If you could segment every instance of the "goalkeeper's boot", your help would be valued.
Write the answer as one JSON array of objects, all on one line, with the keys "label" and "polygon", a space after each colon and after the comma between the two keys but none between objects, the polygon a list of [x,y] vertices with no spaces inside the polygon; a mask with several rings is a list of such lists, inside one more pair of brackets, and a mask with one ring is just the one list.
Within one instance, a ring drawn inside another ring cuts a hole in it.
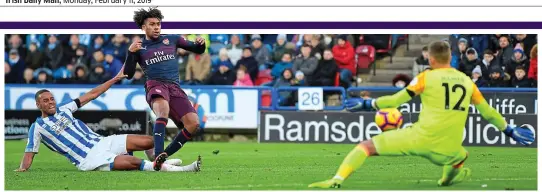
[{"label": "goalkeeper's boot", "polygon": [[311,188],[340,188],[343,181],[338,179],[331,179],[327,180],[310,184],[308,187]]},{"label": "goalkeeper's boot", "polygon": [[468,168],[459,168],[461,169],[457,171],[455,175],[454,175],[450,178],[441,178],[438,182],[438,186],[449,186],[455,184],[457,184],[465,180],[469,177],[471,176],[471,170]]},{"label": "goalkeeper's boot", "polygon": [[168,155],[164,152],[162,153],[157,156],[156,157],[153,164],[153,167],[155,171],[160,171],[161,168],[163,163],[167,160]]}]

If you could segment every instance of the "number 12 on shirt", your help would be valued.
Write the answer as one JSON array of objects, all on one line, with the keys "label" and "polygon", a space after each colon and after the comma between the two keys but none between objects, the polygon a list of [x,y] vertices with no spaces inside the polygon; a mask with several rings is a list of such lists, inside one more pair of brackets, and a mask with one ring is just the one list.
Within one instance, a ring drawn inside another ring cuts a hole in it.
[{"label": "number 12 on shirt", "polygon": [[323,89],[321,88],[299,88],[298,91],[298,109],[301,110],[323,110],[324,106],[323,95]]}]

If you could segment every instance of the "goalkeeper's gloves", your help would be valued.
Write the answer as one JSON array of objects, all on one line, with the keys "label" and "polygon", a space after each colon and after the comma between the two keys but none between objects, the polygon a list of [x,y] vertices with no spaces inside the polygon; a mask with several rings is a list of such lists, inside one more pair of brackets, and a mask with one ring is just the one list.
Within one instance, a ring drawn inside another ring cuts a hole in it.
[{"label": "goalkeeper's gloves", "polygon": [[512,138],[516,141],[523,145],[527,146],[534,142],[534,134],[530,129],[523,125],[519,127],[512,127],[509,125],[507,125],[506,129],[502,132],[506,133],[504,134]]},{"label": "goalkeeper's gloves", "polygon": [[350,98],[345,101],[345,103],[346,109],[351,112],[356,112],[370,110],[374,107],[372,105],[373,99],[354,98]]}]

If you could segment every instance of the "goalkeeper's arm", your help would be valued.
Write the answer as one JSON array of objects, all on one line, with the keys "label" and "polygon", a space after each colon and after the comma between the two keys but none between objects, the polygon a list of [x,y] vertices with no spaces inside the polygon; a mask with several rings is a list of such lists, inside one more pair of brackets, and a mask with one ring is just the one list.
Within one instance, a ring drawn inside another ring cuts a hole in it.
[{"label": "goalkeeper's arm", "polygon": [[504,119],[503,116],[492,107],[491,107],[484,98],[481,103],[475,104],[475,108],[479,111],[482,117],[490,123],[496,126],[500,131],[504,131],[507,127],[507,123]]},{"label": "goalkeeper's arm", "polygon": [[505,131],[507,127],[507,123],[504,119],[502,115],[489,105],[479,90],[476,85],[473,85],[473,91],[472,100],[471,102],[480,113],[482,117],[490,123],[497,127],[500,131]]},{"label": "goalkeeper's arm", "polygon": [[519,128],[513,127],[508,124],[504,119],[502,115],[496,111],[493,107],[489,106],[489,105],[476,86],[473,82],[473,93],[471,102],[475,105],[476,109],[479,110],[482,117],[495,126],[506,135],[512,138],[516,141],[523,145],[527,145],[531,144],[535,140],[533,131],[529,129],[524,128],[523,126]]},{"label": "goalkeeper's arm", "polygon": [[392,95],[382,96],[372,101],[372,107],[376,109],[385,108],[398,108],[400,105],[409,101],[416,95],[414,91],[410,90],[407,88],[404,89]]}]

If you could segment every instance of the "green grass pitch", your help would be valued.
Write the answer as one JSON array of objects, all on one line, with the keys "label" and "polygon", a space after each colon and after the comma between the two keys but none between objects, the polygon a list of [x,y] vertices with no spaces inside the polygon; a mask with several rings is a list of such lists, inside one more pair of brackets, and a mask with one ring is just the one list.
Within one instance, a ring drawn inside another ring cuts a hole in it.
[{"label": "green grass pitch", "polygon": [[[200,153],[203,159],[202,171],[198,173],[148,172],[133,171],[113,172],[80,172],[63,157],[53,153],[42,145],[30,171],[21,173],[14,172],[20,162],[25,145],[25,141],[5,141],[5,190],[175,190],[219,190],[272,189],[276,190],[307,189],[307,184],[332,177],[345,155],[355,146],[339,144],[268,144],[246,143],[189,143],[173,157],[183,158],[183,164],[192,163]],[[468,147],[471,155],[465,165],[473,170],[473,175],[469,181],[445,189],[493,190],[518,189],[537,190],[537,149],[524,148]],[[373,190],[382,189],[394,190],[443,189],[436,187],[436,181],[441,175],[441,169],[428,161],[417,157],[374,157],[367,160],[363,166],[344,183],[341,189]],[[220,154],[214,155],[213,150],[220,150]],[[137,156],[143,157],[143,153],[136,153]]]}]

